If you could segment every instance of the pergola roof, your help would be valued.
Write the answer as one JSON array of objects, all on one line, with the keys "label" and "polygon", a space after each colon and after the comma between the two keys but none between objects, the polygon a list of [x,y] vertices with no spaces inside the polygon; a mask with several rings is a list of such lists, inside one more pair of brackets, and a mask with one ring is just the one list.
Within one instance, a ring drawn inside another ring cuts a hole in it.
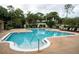
[{"label": "pergola roof", "polygon": [[45,25],[47,28],[47,24],[45,23],[37,23],[37,27],[39,27],[41,25]]}]

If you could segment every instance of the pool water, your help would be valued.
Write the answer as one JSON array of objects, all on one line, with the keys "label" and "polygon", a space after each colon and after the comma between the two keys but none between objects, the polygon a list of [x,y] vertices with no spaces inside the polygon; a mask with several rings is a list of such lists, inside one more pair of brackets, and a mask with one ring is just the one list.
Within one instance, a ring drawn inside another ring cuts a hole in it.
[{"label": "pool water", "polygon": [[61,32],[54,31],[50,31],[43,29],[32,29],[32,32],[22,32],[18,33],[14,32],[16,33],[11,33],[10,35],[6,37],[6,41],[11,41],[16,43],[19,48],[24,48],[22,49],[31,48],[37,48],[38,46],[38,39],[40,43],[40,46],[43,46],[45,44],[42,42],[44,38],[54,36],[60,36],[73,35],[73,34]]}]

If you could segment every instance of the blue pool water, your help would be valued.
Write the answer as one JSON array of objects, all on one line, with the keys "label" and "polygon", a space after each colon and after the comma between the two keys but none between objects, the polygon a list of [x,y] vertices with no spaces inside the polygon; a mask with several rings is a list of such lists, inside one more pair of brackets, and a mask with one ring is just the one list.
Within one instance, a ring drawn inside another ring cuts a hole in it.
[{"label": "blue pool water", "polygon": [[[32,29],[32,32],[20,32],[20,33],[12,33],[9,36],[6,37],[6,39],[7,41],[12,41],[12,42],[15,42],[20,48],[28,48],[28,47],[35,48],[37,47],[37,43],[39,38],[40,43],[45,37],[51,37],[51,36],[66,36],[66,35],[74,35],[69,33],[64,33],[65,32],[49,31],[44,29]],[[43,44],[41,44],[41,47]],[[25,47],[27,45],[27,47]],[[33,45],[33,46],[32,45]],[[32,46],[32,47],[31,46]]]}]

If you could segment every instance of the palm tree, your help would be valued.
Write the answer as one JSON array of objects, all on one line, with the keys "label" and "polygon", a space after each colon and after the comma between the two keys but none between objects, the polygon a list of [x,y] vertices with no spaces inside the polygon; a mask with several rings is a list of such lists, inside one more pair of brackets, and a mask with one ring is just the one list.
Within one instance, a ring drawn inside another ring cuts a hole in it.
[{"label": "palm tree", "polygon": [[26,19],[27,19],[27,22],[31,24],[36,22],[37,19],[38,21],[38,15],[34,14],[35,13],[28,12]]},{"label": "palm tree", "polygon": [[73,12],[74,6],[71,4],[67,4],[63,6],[65,7],[64,8],[66,13],[66,19],[70,13]]}]

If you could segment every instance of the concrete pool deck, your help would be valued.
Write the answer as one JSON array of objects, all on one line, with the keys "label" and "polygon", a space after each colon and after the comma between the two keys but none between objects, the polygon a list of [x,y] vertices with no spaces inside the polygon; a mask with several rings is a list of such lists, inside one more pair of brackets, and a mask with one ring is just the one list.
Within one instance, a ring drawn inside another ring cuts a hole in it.
[{"label": "concrete pool deck", "polygon": [[[8,43],[0,43],[0,54],[31,54],[29,53],[38,54],[78,54],[79,52],[79,35],[74,36],[62,37],[55,37],[49,38],[49,40],[51,43],[51,44],[48,48],[43,50],[39,52],[38,51],[34,52],[21,52],[13,50],[10,48]],[[0,34],[0,38],[1,38],[7,34],[7,33],[12,32],[20,32],[31,31],[27,29],[28,30],[24,29],[11,29],[13,30],[4,31],[1,33]],[[55,28],[55,31],[59,31],[61,30],[56,30]],[[74,33],[74,32],[73,31],[73,33]],[[77,32],[77,34],[78,34],[78,33]]]}]

